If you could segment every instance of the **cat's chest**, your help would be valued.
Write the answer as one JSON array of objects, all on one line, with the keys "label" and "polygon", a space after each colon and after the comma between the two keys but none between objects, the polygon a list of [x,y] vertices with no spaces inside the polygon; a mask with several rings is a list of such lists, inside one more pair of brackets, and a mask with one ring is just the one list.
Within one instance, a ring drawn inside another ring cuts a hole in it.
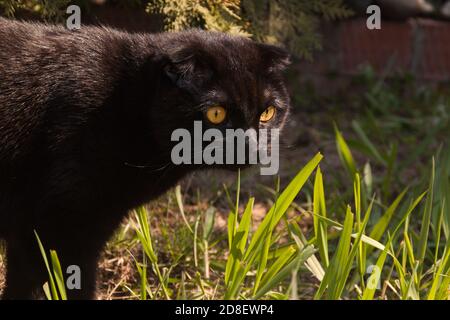
[{"label": "cat's chest", "polygon": [[98,187],[104,189],[100,193],[104,195],[102,198],[105,203],[114,203],[120,208],[128,210],[135,208],[140,205],[147,203],[162,195],[177,183],[186,173],[182,169],[172,165],[168,166],[159,170],[153,170],[146,168],[142,168],[126,169],[127,174],[120,173],[112,176],[104,181],[97,181],[96,184]]}]

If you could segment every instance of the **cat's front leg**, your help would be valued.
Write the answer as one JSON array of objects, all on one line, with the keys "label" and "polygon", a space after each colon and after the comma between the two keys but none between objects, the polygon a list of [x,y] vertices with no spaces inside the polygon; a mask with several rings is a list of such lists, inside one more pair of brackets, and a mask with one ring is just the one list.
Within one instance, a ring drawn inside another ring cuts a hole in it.
[{"label": "cat's front leg", "polygon": [[33,237],[19,237],[17,236],[7,241],[6,266],[6,285],[1,299],[8,300],[29,300],[35,298],[43,298],[43,292],[40,287],[45,282],[48,277],[42,258],[39,253],[39,249],[33,235]]},{"label": "cat's front leg", "polygon": [[60,261],[65,283],[68,300],[88,300],[96,298],[96,275],[98,259],[103,248],[106,242],[111,236],[115,229],[106,219],[99,219],[99,213],[97,209],[95,212],[85,211],[78,212],[78,219],[68,219],[58,225],[55,224],[51,229],[41,230],[40,235],[46,249],[51,249],[56,251]]},{"label": "cat's front leg", "polygon": [[[68,299],[78,299],[82,300],[95,298],[97,258],[99,254],[99,249],[75,237],[73,233],[68,232],[57,237],[54,230],[50,237],[44,235],[49,232],[41,232],[40,237],[45,247],[50,266],[52,268],[49,252],[50,249],[56,251],[60,261]],[[2,298],[6,300],[18,300],[41,299],[45,298],[43,287],[44,283],[49,281],[49,276],[35,237],[33,231],[27,232],[33,236],[21,237],[17,237],[7,243],[7,254],[6,259],[7,263],[6,282],[6,287],[4,292]],[[82,237],[86,240],[86,234]]]}]

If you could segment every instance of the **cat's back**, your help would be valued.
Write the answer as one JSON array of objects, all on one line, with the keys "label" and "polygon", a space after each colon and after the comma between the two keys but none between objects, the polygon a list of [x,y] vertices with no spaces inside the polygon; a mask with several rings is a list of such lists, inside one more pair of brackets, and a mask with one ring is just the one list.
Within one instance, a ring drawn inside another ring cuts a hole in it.
[{"label": "cat's back", "polygon": [[[63,70],[74,71],[78,69],[80,75],[87,73],[91,70],[98,71],[96,67],[112,59],[119,58],[122,53],[120,49],[132,41],[133,36],[129,34],[105,27],[84,27],[79,30],[71,31],[60,25],[52,25],[34,22],[21,22],[0,17],[0,77],[7,81],[7,77],[15,73],[24,72],[28,78],[35,76],[42,77],[49,73],[52,77]],[[65,76],[71,75],[67,72]]]},{"label": "cat's back", "polygon": [[61,26],[15,21],[0,17],[0,168],[3,161],[11,161],[25,152],[29,152],[38,147],[43,147],[35,141],[44,139],[40,136],[52,131],[49,126],[63,126],[64,121],[81,118],[73,113],[96,107],[104,101],[120,76],[121,65],[128,65],[123,60],[125,50],[135,41],[132,35],[112,29],[101,27],[84,27],[76,31],[70,31]]},{"label": "cat's back", "polygon": [[25,67],[26,62],[36,62],[37,58],[42,57],[38,54],[47,54],[50,58],[58,45],[58,43],[62,45],[70,35],[67,30],[59,26],[48,25],[40,23],[21,22],[0,17],[0,60],[2,63],[0,67],[0,77],[13,66],[21,69]]}]

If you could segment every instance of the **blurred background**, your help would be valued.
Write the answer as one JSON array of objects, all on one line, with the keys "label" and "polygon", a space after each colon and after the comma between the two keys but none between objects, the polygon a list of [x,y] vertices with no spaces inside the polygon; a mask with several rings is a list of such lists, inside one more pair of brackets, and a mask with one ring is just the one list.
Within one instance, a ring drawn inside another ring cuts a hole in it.
[{"label": "blurred background", "polygon": [[[0,15],[16,19],[63,23],[67,17],[66,9],[69,4],[78,4],[82,11],[82,24],[106,25],[133,32],[177,31],[193,27],[230,33],[285,47],[293,54],[293,63],[286,74],[292,101],[293,112],[284,134],[280,175],[282,186],[286,185],[306,162],[319,150],[325,155],[322,164],[329,216],[343,222],[346,204],[352,202],[353,174],[357,171],[362,174],[364,191],[367,196],[363,208],[372,194],[376,194],[376,203],[370,224],[374,225],[388,206],[407,186],[411,189],[411,200],[427,188],[432,170],[432,157],[436,162],[435,171],[437,176],[432,221],[438,223],[441,211],[444,217],[444,233],[449,245],[450,203],[449,183],[450,176],[450,1],[444,0],[170,0],[143,1],[139,0],[18,0],[0,0]],[[226,228],[229,206],[223,186],[231,192],[235,191],[236,175],[205,172],[194,174],[181,184],[182,196],[188,221],[195,223],[196,217],[212,208],[216,215],[214,224],[218,240]],[[108,246],[101,264],[101,298],[129,297],[131,285],[138,277],[128,253],[134,245],[126,241],[130,224],[126,221],[116,239]],[[170,193],[160,201],[149,206],[153,215],[163,214],[167,219],[151,221],[161,251],[163,263],[169,264],[181,252],[191,252],[192,247],[184,236],[174,193]],[[253,220],[260,221],[273,203],[272,199],[277,183],[273,177],[260,177],[255,169],[241,173],[241,197],[257,196]],[[309,182],[288,214],[299,217],[299,223],[306,236],[312,233],[311,199],[313,186]],[[381,8],[381,30],[368,30],[366,23],[369,15],[365,12],[372,3]],[[355,163],[348,167],[336,142],[342,133]],[[185,256],[176,266],[194,275],[198,266]],[[314,284],[314,278],[302,279],[305,291],[300,290],[300,298],[312,296],[310,284]],[[211,262],[219,270],[224,256],[220,249],[211,255]],[[421,221],[418,217],[410,223],[418,233]],[[358,294],[349,289],[344,295],[352,299]]]}]

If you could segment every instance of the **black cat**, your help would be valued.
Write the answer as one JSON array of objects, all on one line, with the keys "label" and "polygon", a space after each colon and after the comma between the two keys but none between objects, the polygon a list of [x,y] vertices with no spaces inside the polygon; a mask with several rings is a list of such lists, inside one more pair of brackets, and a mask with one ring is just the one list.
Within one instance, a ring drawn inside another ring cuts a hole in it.
[{"label": "black cat", "polygon": [[[40,291],[47,275],[33,231],[37,231],[46,247],[57,251],[63,266],[79,265],[82,273],[81,290],[68,290],[69,298],[88,299],[94,297],[97,259],[104,245],[129,210],[147,202],[162,194],[197,166],[173,164],[170,156],[172,131],[178,128],[191,128],[194,120],[203,121],[206,128],[282,127],[288,113],[289,99],[280,74],[290,60],[287,53],[279,48],[224,34],[199,31],[153,34],[131,34],[107,28],[89,27],[73,32],[60,27],[12,21],[0,17],[0,235],[7,243],[7,276],[3,299],[31,299]],[[220,112],[226,111],[226,116],[218,124],[205,118],[211,106],[221,106]],[[269,122],[261,118],[269,105],[276,110]]]}]

